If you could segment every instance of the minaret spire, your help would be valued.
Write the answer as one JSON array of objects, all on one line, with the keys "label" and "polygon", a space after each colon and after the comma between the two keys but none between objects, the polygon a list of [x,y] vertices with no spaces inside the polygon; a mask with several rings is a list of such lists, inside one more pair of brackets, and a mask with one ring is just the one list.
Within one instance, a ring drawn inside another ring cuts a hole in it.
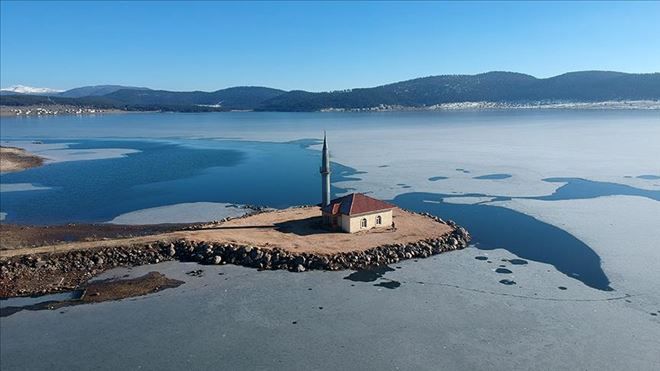
[{"label": "minaret spire", "polygon": [[324,130],[324,136],[322,154],[322,163],[320,168],[320,172],[322,176],[322,206],[327,206],[330,202],[330,175],[331,171],[330,168],[330,164],[329,153],[327,145],[326,134]]}]

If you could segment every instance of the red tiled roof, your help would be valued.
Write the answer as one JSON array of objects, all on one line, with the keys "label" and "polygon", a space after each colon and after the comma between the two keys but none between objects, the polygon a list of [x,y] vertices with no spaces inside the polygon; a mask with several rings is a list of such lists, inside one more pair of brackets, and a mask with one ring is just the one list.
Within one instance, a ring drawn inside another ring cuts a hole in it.
[{"label": "red tiled roof", "polygon": [[329,213],[333,215],[343,214],[346,215],[353,215],[391,209],[397,207],[388,203],[365,195],[360,193],[353,193],[330,201],[329,205],[322,208],[323,212]]}]

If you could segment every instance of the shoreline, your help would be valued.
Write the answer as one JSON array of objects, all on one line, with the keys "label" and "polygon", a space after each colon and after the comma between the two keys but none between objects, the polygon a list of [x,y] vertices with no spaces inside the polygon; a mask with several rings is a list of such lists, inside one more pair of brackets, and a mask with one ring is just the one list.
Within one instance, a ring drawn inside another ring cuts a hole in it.
[{"label": "shoreline", "polygon": [[[39,295],[75,290],[93,277],[111,268],[137,266],[175,260],[211,265],[233,264],[264,270],[287,270],[293,272],[303,272],[309,270],[331,270],[360,269],[389,264],[408,259],[422,258],[467,247],[470,237],[467,231],[454,223],[426,214],[420,214],[403,211],[396,224],[404,226],[407,218],[414,224],[423,219],[439,233],[418,234],[411,238],[388,241],[379,230],[358,234],[331,233],[355,241],[333,251],[312,246],[305,250],[294,247],[285,248],[268,243],[257,244],[209,238],[214,229],[224,224],[248,221],[252,218],[278,212],[267,211],[220,222],[210,229],[208,225],[203,225],[183,231],[153,235],[130,239],[99,241],[90,245],[78,244],[78,248],[57,249],[57,245],[34,248],[0,251],[0,298]],[[366,244],[374,234],[378,243],[374,246]],[[301,208],[290,208],[283,211],[297,210]]]},{"label": "shoreline", "polygon": [[[66,116],[80,116],[114,114],[143,113],[232,113],[258,112],[283,113],[311,113],[315,112],[328,113],[347,112],[351,113],[364,112],[441,112],[527,110],[619,110],[652,111],[660,110],[660,100],[635,100],[627,101],[565,102],[559,101],[518,103],[514,102],[492,102],[488,101],[468,102],[442,103],[425,106],[381,105],[369,107],[351,108],[327,107],[314,110],[292,111],[250,109],[245,110],[206,111],[173,110],[169,109],[157,110],[147,110],[131,109],[84,107],[61,105],[46,105],[14,106],[0,105],[0,117]],[[204,107],[204,105],[194,105]]]},{"label": "shoreline", "polygon": [[19,172],[27,169],[41,166],[44,164],[45,158],[42,157],[29,152],[22,148],[6,146],[0,146],[0,173]]},{"label": "shoreline", "polygon": [[620,101],[572,102],[531,102],[527,103],[505,102],[493,102],[487,101],[443,103],[425,106],[381,105],[372,107],[350,108],[324,108],[313,112],[411,112],[420,111],[424,112],[467,111],[491,111],[514,110],[640,110],[644,111],[649,110],[660,110],[660,101],[656,100],[640,100],[638,101]]},{"label": "shoreline", "polygon": [[0,105],[0,117],[6,118],[9,117],[18,117],[63,116],[81,116],[94,115],[117,114],[122,114],[134,112],[156,112],[154,111],[131,111],[113,108],[79,107],[80,106],[62,105],[42,105],[14,106]]}]

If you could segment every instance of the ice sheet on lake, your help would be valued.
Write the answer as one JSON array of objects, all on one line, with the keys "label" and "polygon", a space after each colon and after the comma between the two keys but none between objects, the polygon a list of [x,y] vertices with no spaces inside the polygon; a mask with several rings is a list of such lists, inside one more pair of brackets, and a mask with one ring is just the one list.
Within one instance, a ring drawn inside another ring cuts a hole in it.
[{"label": "ice sheet on lake", "polygon": [[33,153],[46,159],[46,162],[63,162],[70,161],[93,160],[106,159],[124,157],[129,154],[139,152],[139,150],[123,148],[107,148],[85,149],[75,149],[69,148],[72,143],[37,143],[30,141],[2,141],[3,145],[22,148],[29,152]]},{"label": "ice sheet on lake", "polygon": [[[607,292],[590,288],[544,264],[530,261],[528,265],[513,267],[502,260],[516,257],[504,250],[469,250],[396,264],[402,268],[385,276],[403,283],[400,289],[388,290],[341,279],[347,272],[258,272],[242,267],[168,264],[164,270],[151,265],[131,269],[135,275],[158,269],[187,283],[178,288],[134,299],[68,308],[63,315],[56,311],[22,312],[3,320],[0,345],[7,368],[42,368],[52,366],[52,357],[58,356],[61,368],[77,368],[83,361],[122,367],[190,368],[191,359],[180,354],[197,354],[193,361],[202,366],[223,364],[230,368],[304,368],[333,358],[332,368],[514,369],[519,368],[554,369],[565,363],[581,369],[659,369],[657,355],[660,313],[658,228],[659,202],[642,197],[616,196],[577,200],[545,201],[520,199],[495,203],[560,227],[589,245],[599,256],[615,291]],[[144,115],[148,122],[141,128],[129,118],[101,117],[92,120],[118,120],[111,125],[91,127],[87,135],[129,136],[232,137],[250,140],[281,141],[318,137],[327,128],[332,160],[365,172],[357,176],[363,180],[338,184],[386,198],[411,191],[463,195],[471,193],[519,197],[548,195],[563,184],[542,181],[552,177],[576,177],[659,190],[659,181],[636,178],[644,174],[660,174],[660,118],[648,114],[531,112],[446,115],[433,113],[257,114]],[[512,174],[511,178],[493,181],[471,179],[477,174]],[[68,335],[75,326],[78,332],[68,343],[51,343],[44,330],[56,338]],[[170,339],[154,350],[150,342],[126,342],[127,338]],[[155,134],[152,125],[165,117],[175,121]],[[184,272],[204,268],[204,277],[188,277]],[[392,349],[428,350],[420,359],[418,351],[400,351],[392,358]],[[447,197],[446,202],[476,202],[474,197],[459,199]],[[512,274],[499,274],[493,270],[502,263]],[[450,178],[432,183],[427,178],[440,175]],[[497,281],[504,278],[517,282],[508,287]],[[491,262],[475,260],[476,255],[485,255]],[[77,348],[75,358],[64,351]],[[409,184],[411,189],[402,189],[397,183]],[[60,130],[71,131],[65,122]],[[145,352],[155,355],[145,360]]]},{"label": "ice sheet on lake", "polygon": [[195,202],[193,203],[183,203],[139,210],[120,215],[107,223],[114,224],[150,224],[173,223],[186,223],[203,222],[217,220],[228,217],[235,217],[243,215],[251,210],[231,204],[225,203],[201,202]]},{"label": "ice sheet on lake", "polygon": [[0,183],[0,193],[9,192],[29,191],[42,190],[47,190],[52,188],[50,187],[46,187],[33,184],[29,183]]},{"label": "ice sheet on lake", "polygon": [[660,292],[657,287],[660,280],[660,249],[657,244],[660,239],[660,202],[641,197],[629,196],[610,196],[591,199],[553,201],[525,200],[496,201],[490,204],[506,207],[532,216],[540,220],[559,227],[573,235],[584,242],[597,252],[601,259],[603,269],[613,282],[613,286],[617,291],[644,295],[645,299],[652,301],[656,306],[660,306]]},{"label": "ice sheet on lake", "polygon": [[[59,369],[74,369],[82,364],[111,365],[113,369],[141,368],[154,369],[208,368],[221,364],[228,369],[307,369],[311,363],[327,370],[390,369],[556,369],[558,365],[570,364],[577,369],[617,370],[621,369],[658,370],[657,343],[660,336],[658,321],[648,313],[656,309],[622,293],[592,290],[542,264],[512,265],[502,260],[516,258],[504,250],[483,251],[468,249],[431,258],[399,262],[379,280],[372,282],[355,282],[345,279],[351,272],[309,272],[263,271],[230,265],[203,265],[175,262],[116,269],[103,273],[99,279],[139,277],[154,270],[186,283],[178,287],[136,298],[43,311],[24,311],[2,319],[0,351],[5,369],[44,369],[56,364]],[[374,285],[394,281],[401,283],[399,288],[391,290]],[[504,275],[493,270],[504,263],[513,273]],[[202,269],[202,274],[193,277],[185,273]],[[504,279],[515,281],[515,286],[498,283]],[[148,339],[167,339],[156,346]],[[393,349],[409,349],[392,356]],[[486,255],[490,262],[474,259]],[[77,336],[69,336],[73,327]]]},{"label": "ice sheet on lake", "polygon": [[447,203],[462,204],[474,204],[488,202],[492,201],[494,199],[491,197],[471,197],[465,196],[467,197],[447,197],[443,198],[443,202]]}]

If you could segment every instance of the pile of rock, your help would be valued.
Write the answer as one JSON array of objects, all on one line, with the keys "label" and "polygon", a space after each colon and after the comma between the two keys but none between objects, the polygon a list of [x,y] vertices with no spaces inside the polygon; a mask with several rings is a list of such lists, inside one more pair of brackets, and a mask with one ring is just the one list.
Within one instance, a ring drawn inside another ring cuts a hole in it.
[{"label": "pile of rock", "polygon": [[107,247],[95,249],[35,255],[25,255],[17,257],[0,259],[0,297],[40,294],[71,290],[88,279],[108,269],[121,266],[135,266],[158,263],[167,260],[174,260],[171,256],[163,252],[160,246],[155,244],[151,245]]},{"label": "pile of rock", "polygon": [[[295,253],[276,248],[263,248],[227,243],[215,243],[186,240],[162,241],[145,245],[131,245],[37,255],[29,255],[6,259],[0,259],[0,296],[41,293],[69,290],[93,276],[105,270],[120,266],[135,266],[158,263],[164,261],[174,260],[198,262],[202,264],[233,264],[267,270],[285,269],[290,271],[360,269],[371,266],[395,263],[403,259],[421,258],[466,247],[470,239],[469,233],[463,228],[450,221],[443,221],[439,218],[427,215],[439,222],[454,227],[452,232],[439,238],[427,239],[405,244],[400,243],[383,245],[363,251],[345,252],[330,254]],[[21,282],[33,282],[25,288],[18,288],[17,284]],[[52,282],[46,287],[36,287],[42,282]],[[58,277],[63,277],[59,284],[51,284]]]},{"label": "pile of rock", "polygon": [[440,253],[464,248],[468,244],[470,237],[467,231],[461,227],[456,227],[452,233],[438,238],[422,240],[406,244],[389,244],[380,246],[363,251],[343,252],[326,255],[306,253],[295,253],[276,248],[264,248],[226,243],[214,243],[183,240],[161,243],[161,248],[169,257],[184,261],[193,261],[205,264],[233,264],[269,270],[282,269],[299,272],[312,269],[319,270],[361,269],[369,266],[395,263],[401,260],[416,258],[424,258]]}]

